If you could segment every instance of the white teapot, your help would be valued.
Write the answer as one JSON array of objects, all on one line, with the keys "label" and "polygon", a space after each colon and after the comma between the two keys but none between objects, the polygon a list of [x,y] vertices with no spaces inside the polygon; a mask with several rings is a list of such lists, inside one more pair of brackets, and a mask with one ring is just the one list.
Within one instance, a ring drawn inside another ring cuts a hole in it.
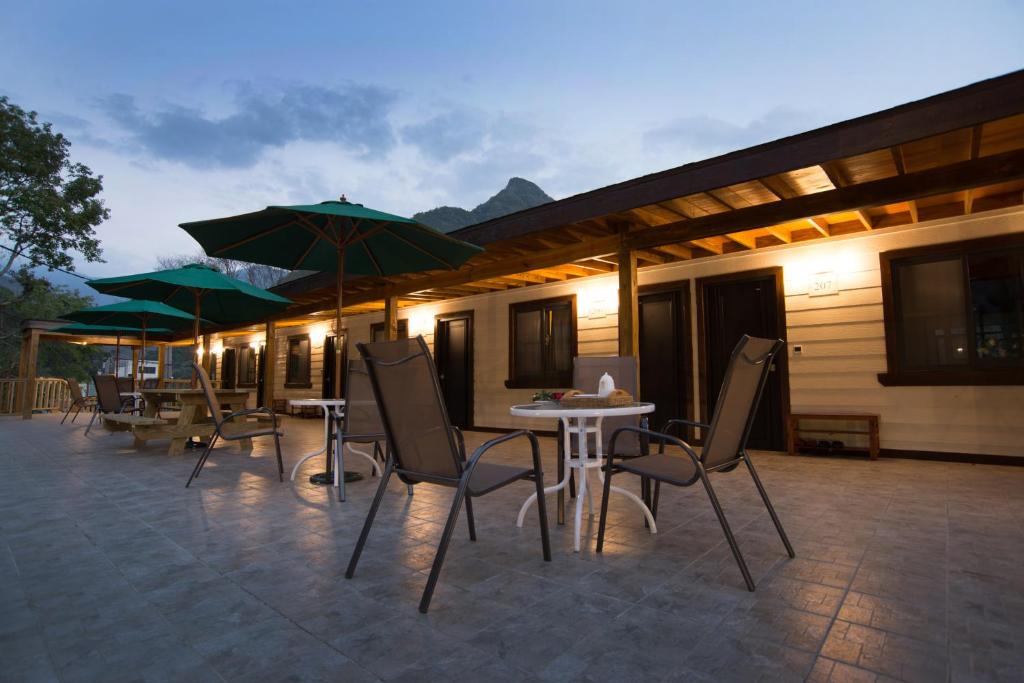
[{"label": "white teapot", "polygon": [[615,390],[615,384],[613,379],[606,371],[599,380],[598,391],[598,396],[602,397],[606,397]]}]

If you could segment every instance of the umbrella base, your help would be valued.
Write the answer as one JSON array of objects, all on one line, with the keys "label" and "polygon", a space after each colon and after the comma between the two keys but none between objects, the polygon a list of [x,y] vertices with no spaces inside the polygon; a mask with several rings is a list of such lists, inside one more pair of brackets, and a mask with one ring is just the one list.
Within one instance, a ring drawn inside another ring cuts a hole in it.
[{"label": "umbrella base", "polygon": [[[318,485],[333,485],[333,474],[324,472],[312,475],[309,478],[310,483]],[[344,471],[344,482],[349,483],[362,480],[364,478],[361,473],[353,471]]]},{"label": "umbrella base", "polygon": [[208,445],[208,443],[193,439],[189,439],[184,446],[188,449],[205,449]]}]

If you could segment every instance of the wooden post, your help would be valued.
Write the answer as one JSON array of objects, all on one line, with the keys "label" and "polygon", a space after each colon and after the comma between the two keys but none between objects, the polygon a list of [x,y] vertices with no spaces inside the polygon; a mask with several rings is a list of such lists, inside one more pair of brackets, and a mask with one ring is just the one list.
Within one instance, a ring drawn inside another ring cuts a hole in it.
[{"label": "wooden post", "polygon": [[139,383],[138,377],[140,372],[139,363],[140,350],[133,344],[131,348],[131,364],[132,390],[137,392]]},{"label": "wooden post", "polygon": [[209,375],[210,369],[210,361],[211,339],[209,334],[204,334],[202,337],[202,347],[203,355],[200,364]]},{"label": "wooden post", "polygon": [[25,380],[21,403],[22,415],[23,419],[31,419],[34,405],[39,339],[39,330],[29,329],[24,332],[22,348],[24,367],[23,376]]},{"label": "wooden post", "polygon": [[166,345],[162,343],[157,345],[157,383],[160,384],[164,378],[166,355]]},{"label": "wooden post", "polygon": [[273,410],[276,376],[276,327],[273,321],[267,321],[265,325],[264,361],[263,378],[263,404]]},{"label": "wooden post", "polygon": [[618,253],[619,298],[618,315],[618,351],[620,356],[638,356],[639,350],[639,315],[636,253],[623,246]]},{"label": "wooden post", "polygon": [[388,341],[398,340],[398,297],[387,297],[385,300],[385,334]]}]

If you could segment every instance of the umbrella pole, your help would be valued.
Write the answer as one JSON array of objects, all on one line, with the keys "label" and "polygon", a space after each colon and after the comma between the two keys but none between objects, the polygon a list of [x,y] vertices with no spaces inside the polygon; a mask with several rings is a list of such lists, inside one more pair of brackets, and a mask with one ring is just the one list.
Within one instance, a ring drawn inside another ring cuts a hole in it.
[{"label": "umbrella pole", "polygon": [[342,315],[344,268],[345,249],[344,245],[339,245],[337,251],[337,307],[334,351],[335,355],[333,381],[333,390],[334,398],[338,399],[342,398],[341,385],[343,352],[344,352],[342,333]]},{"label": "umbrella pole", "polygon": [[[142,331],[141,335],[142,339],[142,344],[139,363],[141,367],[136,375],[141,375],[144,373],[146,352],[146,333],[148,316],[142,316]],[[138,389],[135,385],[135,381],[133,379],[133,391],[138,391]]]},{"label": "umbrella pole", "polygon": [[114,376],[116,380],[119,375],[119,361],[120,339],[120,334],[118,333],[115,337],[115,361]]},{"label": "umbrella pole", "polygon": [[[202,363],[199,353],[200,312],[200,294],[198,290],[194,290],[195,304],[195,308],[193,330],[193,361],[197,363]],[[195,368],[193,365],[192,378],[192,388],[196,388],[198,381],[198,376]]]}]

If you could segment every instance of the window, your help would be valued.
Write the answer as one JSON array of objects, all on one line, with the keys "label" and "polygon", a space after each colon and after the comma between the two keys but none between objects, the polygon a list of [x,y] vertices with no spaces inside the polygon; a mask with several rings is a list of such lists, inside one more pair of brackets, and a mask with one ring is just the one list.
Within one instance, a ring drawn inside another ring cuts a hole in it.
[{"label": "window", "polygon": [[254,387],[257,383],[257,354],[255,350],[249,346],[244,346],[239,349],[238,358],[238,387]]},{"label": "window", "polygon": [[311,388],[310,373],[310,340],[308,334],[287,337],[286,377],[285,386],[289,388]]},{"label": "window", "polygon": [[[385,322],[371,324],[371,339],[373,342],[386,341]],[[398,339],[408,339],[408,319],[400,319],[397,323],[397,327]]]},{"label": "window", "polygon": [[558,298],[510,305],[509,377],[505,385],[509,388],[560,388],[570,386],[572,381],[572,362],[577,353],[577,325],[574,295]]},{"label": "window", "polygon": [[880,255],[885,313],[888,372],[879,375],[879,381],[886,385],[957,385],[1024,384],[1024,234],[888,252]]},{"label": "window", "polygon": [[209,376],[211,380],[215,382],[217,379],[217,366],[218,366],[216,354],[210,354],[210,363]]}]

